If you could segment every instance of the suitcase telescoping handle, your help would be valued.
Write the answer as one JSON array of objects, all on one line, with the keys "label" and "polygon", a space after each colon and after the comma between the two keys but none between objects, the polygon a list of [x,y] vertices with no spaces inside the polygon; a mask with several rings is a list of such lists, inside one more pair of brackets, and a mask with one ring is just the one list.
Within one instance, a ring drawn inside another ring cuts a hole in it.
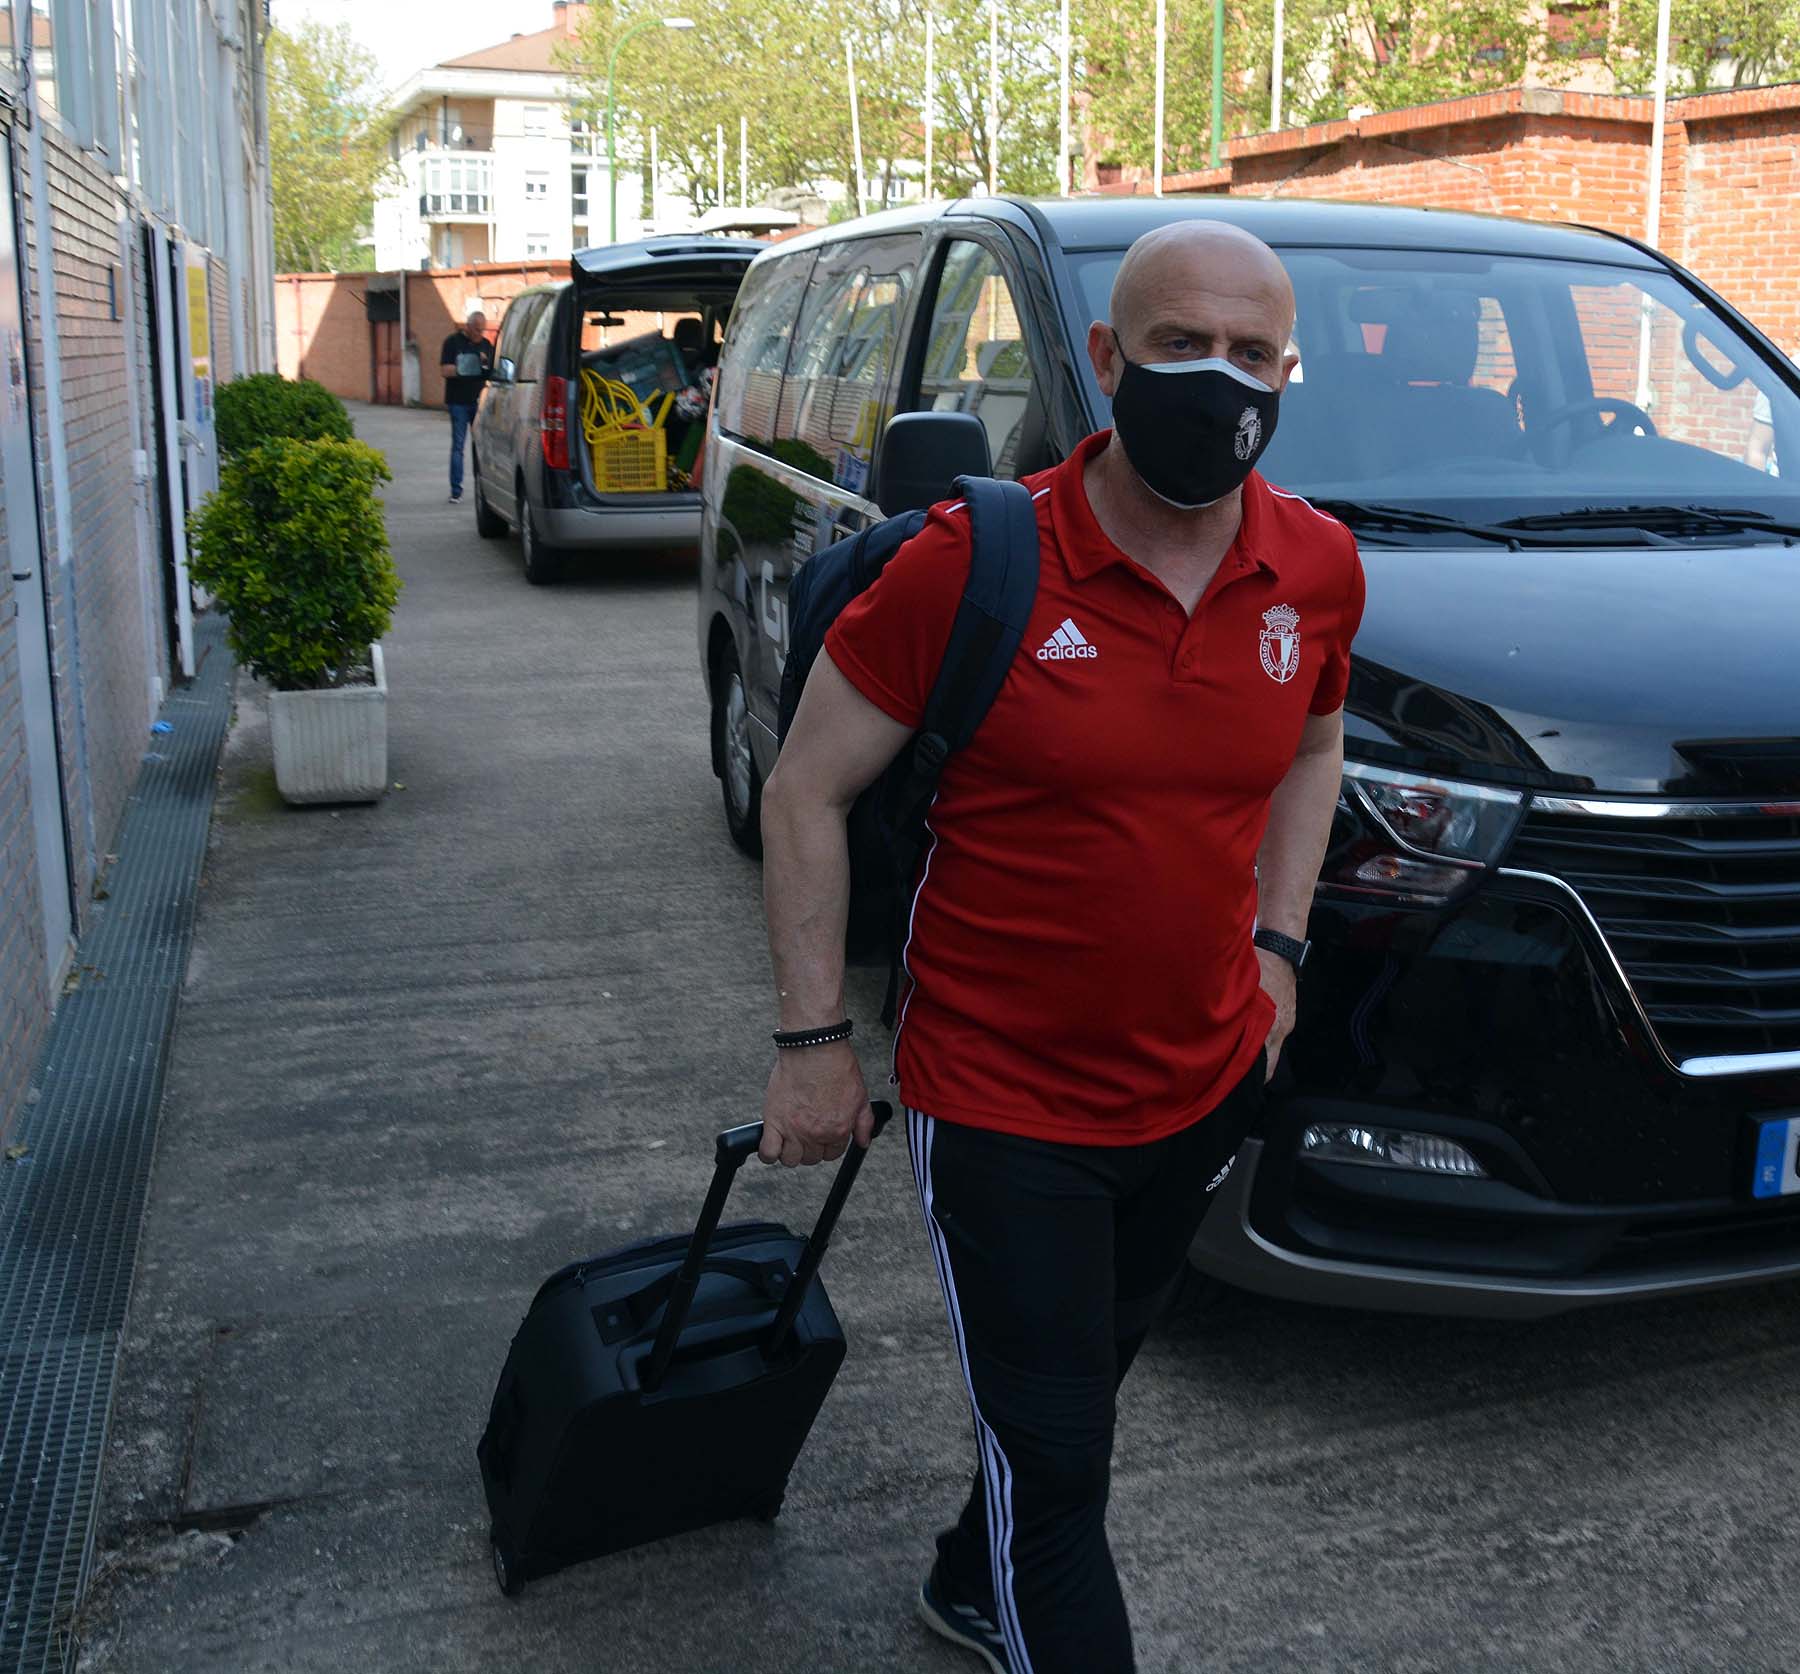
[{"label": "suitcase telescoping handle", "polygon": [[[709,1248],[738,1170],[760,1144],[764,1124],[755,1121],[726,1130],[716,1137],[716,1168],[639,1384],[647,1392],[660,1387],[697,1289]],[[772,1355],[786,1340],[867,1152],[852,1140],[835,1175],[830,1192],[811,1233],[792,1282],[772,1324],[767,1350]],[[873,1101],[874,1136],[878,1136],[891,1116],[893,1107],[884,1101]]]}]

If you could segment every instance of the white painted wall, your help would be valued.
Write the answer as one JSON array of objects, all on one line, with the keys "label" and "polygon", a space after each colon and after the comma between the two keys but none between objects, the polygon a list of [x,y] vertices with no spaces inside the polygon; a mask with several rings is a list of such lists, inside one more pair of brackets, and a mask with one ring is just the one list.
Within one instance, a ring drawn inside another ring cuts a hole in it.
[{"label": "white painted wall", "polygon": [[[430,112],[444,97],[493,98],[491,195],[487,259],[496,261],[565,260],[573,247],[572,170],[578,161],[589,175],[588,244],[609,242],[605,153],[594,159],[584,148],[591,141],[572,137],[560,84],[546,77],[515,72],[447,72],[421,77],[404,109]],[[439,150],[402,149],[392,180],[378,194],[372,219],[377,270],[417,268],[429,260],[435,265],[440,221],[422,219],[418,208],[428,160],[446,155]],[[618,238],[625,242],[645,236],[646,227],[641,214],[642,176],[637,169],[620,168]],[[541,180],[542,194],[530,189]]]}]

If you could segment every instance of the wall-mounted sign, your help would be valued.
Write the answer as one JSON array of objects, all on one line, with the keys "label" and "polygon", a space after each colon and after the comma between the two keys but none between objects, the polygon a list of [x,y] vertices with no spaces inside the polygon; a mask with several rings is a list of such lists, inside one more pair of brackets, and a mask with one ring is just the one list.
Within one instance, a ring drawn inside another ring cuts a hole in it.
[{"label": "wall-mounted sign", "polygon": [[208,272],[205,253],[189,247],[185,267],[188,311],[188,338],[190,351],[194,417],[197,423],[210,423],[212,418],[213,368],[211,352]]}]

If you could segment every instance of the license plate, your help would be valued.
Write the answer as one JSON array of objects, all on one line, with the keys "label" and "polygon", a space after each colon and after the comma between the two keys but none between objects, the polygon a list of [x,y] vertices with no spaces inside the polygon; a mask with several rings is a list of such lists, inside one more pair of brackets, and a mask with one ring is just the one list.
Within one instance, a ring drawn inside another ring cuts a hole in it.
[{"label": "license plate", "polygon": [[1800,1193],[1800,1117],[1786,1117],[1763,1121],[1758,1125],[1752,1191],[1755,1198],[1773,1198]]}]

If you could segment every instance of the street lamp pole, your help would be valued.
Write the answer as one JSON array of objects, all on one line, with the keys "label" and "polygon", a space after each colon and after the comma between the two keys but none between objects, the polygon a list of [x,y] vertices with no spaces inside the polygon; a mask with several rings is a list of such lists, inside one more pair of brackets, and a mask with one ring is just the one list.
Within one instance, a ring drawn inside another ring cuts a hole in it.
[{"label": "street lamp pole", "polygon": [[607,144],[610,210],[609,217],[609,242],[617,243],[617,208],[615,118],[615,73],[620,50],[633,36],[647,28],[692,29],[695,25],[692,19],[678,17],[674,18],[646,18],[626,29],[619,37],[610,53],[607,80]]},{"label": "street lamp pole", "polygon": [[923,196],[928,202],[932,196],[935,124],[935,20],[931,2],[927,0],[925,20],[925,93],[922,111],[924,134],[924,165]]},{"label": "street lamp pole", "polygon": [[1166,49],[1166,0],[1157,0],[1155,18],[1155,35],[1153,195],[1160,198],[1163,194]]},{"label": "street lamp pole", "polygon": [[[1663,160],[1671,19],[1671,0],[1659,0],[1657,27],[1652,132],[1648,175],[1645,242],[1654,247],[1659,242]],[[1636,404],[1647,409],[1653,401],[1650,373],[1653,301],[1646,291],[1641,303]]]},{"label": "street lamp pole", "polygon": [[998,186],[999,71],[998,66],[998,0],[989,0],[989,78],[987,114],[988,192],[990,196],[997,194]]},{"label": "street lamp pole", "polygon": [[1212,94],[1210,166],[1215,169],[1220,166],[1221,146],[1221,133],[1223,119],[1224,0],[1214,0],[1213,34]]}]

